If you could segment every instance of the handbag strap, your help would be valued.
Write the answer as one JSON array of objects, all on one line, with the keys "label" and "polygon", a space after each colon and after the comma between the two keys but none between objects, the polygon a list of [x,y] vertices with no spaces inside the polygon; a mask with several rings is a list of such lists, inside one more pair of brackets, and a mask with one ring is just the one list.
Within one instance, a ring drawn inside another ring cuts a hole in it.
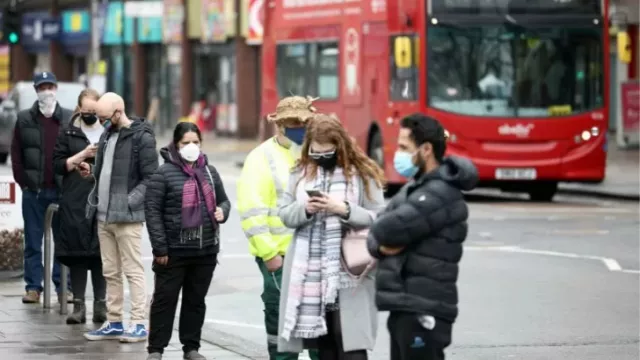
[{"label": "handbag strap", "polygon": [[[374,259],[370,262],[360,275],[353,275],[348,271],[348,267],[342,256],[340,256],[340,260],[344,270],[348,276],[359,282],[361,282],[365,279],[369,272],[371,272],[376,265],[377,261]],[[364,187],[364,182],[361,176],[357,176],[358,186],[358,205],[362,207],[364,204],[364,198],[365,194]]]}]

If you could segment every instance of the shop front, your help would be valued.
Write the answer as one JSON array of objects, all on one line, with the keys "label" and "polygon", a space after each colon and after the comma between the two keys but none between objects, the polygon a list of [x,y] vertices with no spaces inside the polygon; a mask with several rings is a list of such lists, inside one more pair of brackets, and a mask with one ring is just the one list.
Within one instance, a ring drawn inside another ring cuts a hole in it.
[{"label": "shop front", "polygon": [[31,59],[30,63],[34,65],[31,72],[52,71],[50,51],[50,41],[57,40],[60,32],[59,19],[51,16],[48,11],[38,11],[36,12],[27,12],[23,14],[21,27],[22,37],[21,43],[22,47]]},{"label": "shop front", "polygon": [[60,40],[64,53],[68,54],[72,63],[72,78],[76,81],[87,73],[87,58],[90,51],[91,37],[91,17],[87,10],[80,9],[64,11],[60,13],[62,27],[60,36]]},{"label": "shop front", "polygon": [[169,86],[167,73],[168,67],[162,41],[162,16],[142,16],[137,18],[136,25],[136,39],[144,58],[144,67],[145,71],[144,78],[144,103],[142,107],[147,115],[152,117],[152,121],[156,124],[162,124],[168,114],[160,109],[159,105],[166,97]]},{"label": "shop front", "polygon": [[188,23],[187,27],[189,40],[192,44],[193,57],[191,66],[192,68],[194,105],[192,109],[193,116],[199,118],[199,122],[205,131],[215,131],[221,135],[235,135],[238,128],[236,93],[236,63],[235,48],[233,39],[236,35],[234,0],[187,0]]},{"label": "shop front", "polygon": [[108,4],[103,32],[101,52],[101,57],[106,61],[107,67],[106,90],[120,94],[124,98],[126,109],[134,109],[133,100],[134,96],[133,89],[132,72],[133,59],[130,47],[133,42],[134,34],[133,28],[134,22],[132,18],[124,16],[124,6],[122,2],[111,2]]}]

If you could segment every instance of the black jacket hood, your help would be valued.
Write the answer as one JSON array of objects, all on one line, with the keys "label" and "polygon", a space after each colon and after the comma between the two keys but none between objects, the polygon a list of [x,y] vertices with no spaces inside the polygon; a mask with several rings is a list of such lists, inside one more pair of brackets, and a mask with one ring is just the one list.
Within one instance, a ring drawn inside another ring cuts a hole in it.
[{"label": "black jacket hood", "polygon": [[427,180],[440,179],[461,190],[465,191],[469,191],[475,188],[478,182],[479,178],[477,169],[471,161],[465,158],[453,156],[449,156],[444,158],[440,166],[436,170],[424,175],[420,180],[423,181]]}]

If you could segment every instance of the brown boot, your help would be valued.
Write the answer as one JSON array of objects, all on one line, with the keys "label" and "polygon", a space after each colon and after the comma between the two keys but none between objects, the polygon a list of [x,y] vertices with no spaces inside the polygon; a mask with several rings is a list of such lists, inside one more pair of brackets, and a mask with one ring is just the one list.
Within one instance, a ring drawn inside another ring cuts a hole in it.
[{"label": "brown boot", "polygon": [[28,290],[22,299],[22,303],[26,304],[30,304],[39,303],[40,301],[40,292],[39,292],[35,290]]}]

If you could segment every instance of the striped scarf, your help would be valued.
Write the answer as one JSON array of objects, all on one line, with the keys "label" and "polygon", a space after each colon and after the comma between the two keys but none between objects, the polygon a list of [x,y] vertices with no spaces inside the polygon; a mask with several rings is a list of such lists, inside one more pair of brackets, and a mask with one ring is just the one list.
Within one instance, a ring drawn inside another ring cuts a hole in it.
[{"label": "striped scarf", "polygon": [[[216,202],[215,193],[205,174],[208,170],[206,157],[201,153],[199,157],[192,167],[184,162],[173,144],[169,146],[172,163],[180,168],[188,177],[183,186],[181,218],[182,222],[181,240],[197,239],[201,235],[202,227],[204,220],[202,213],[201,199],[204,199],[205,205],[209,216],[214,227],[218,224],[215,218]],[[212,184],[214,179],[211,179]]]},{"label": "striped scarf", "polygon": [[[285,312],[282,336],[288,341],[291,337],[304,339],[317,338],[328,333],[325,318],[326,311],[336,310],[338,306],[338,290],[358,286],[358,282],[350,277],[342,268],[340,260],[343,234],[343,226],[340,217],[323,212],[315,215],[310,223],[295,230],[295,247]],[[355,177],[347,184],[342,168],[337,168],[330,174],[319,168],[315,180],[307,183],[303,174],[296,188],[296,201],[305,203],[308,198],[306,190],[313,189],[323,191],[340,201],[348,200],[354,203],[359,203],[359,180]]]}]

